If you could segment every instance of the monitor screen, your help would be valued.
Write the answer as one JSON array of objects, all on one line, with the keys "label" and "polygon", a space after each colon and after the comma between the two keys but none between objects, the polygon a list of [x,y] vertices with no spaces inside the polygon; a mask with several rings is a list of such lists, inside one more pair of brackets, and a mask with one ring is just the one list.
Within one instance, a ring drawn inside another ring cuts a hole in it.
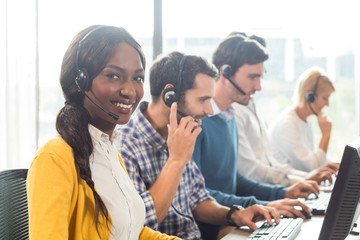
[{"label": "monitor screen", "polygon": [[326,212],[318,240],[344,239],[348,236],[358,218],[360,209],[359,198],[360,200],[360,137],[359,137],[345,147],[339,169]]}]

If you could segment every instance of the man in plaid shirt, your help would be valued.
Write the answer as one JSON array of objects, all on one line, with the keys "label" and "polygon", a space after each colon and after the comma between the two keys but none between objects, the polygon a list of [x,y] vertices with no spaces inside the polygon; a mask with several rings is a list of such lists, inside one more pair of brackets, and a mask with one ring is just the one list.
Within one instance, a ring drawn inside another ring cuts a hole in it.
[{"label": "man in plaid shirt", "polygon": [[[118,148],[125,162],[130,177],[145,202],[146,210],[146,225],[165,233],[178,236],[184,239],[198,239],[202,236],[196,222],[197,221],[218,225],[224,225],[228,223],[239,226],[246,225],[252,230],[256,229],[255,221],[265,218],[269,223],[272,217],[279,222],[279,214],[274,208],[262,206],[256,204],[245,209],[225,207],[219,204],[207,193],[203,176],[192,159],[196,139],[201,130],[201,118],[213,113],[210,101],[214,94],[214,82],[218,75],[216,70],[204,58],[174,52],[157,60],[150,70],[150,90],[152,99],[150,103],[142,102],[129,122],[118,128],[121,132],[121,138]],[[250,196],[247,201],[254,201]]]}]

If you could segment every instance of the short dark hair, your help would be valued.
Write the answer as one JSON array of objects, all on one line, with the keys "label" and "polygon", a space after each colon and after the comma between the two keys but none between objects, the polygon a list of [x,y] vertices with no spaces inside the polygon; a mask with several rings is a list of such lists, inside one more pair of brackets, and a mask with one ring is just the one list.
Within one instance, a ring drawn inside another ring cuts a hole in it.
[{"label": "short dark hair", "polygon": [[267,50],[265,48],[266,43],[264,39],[254,35],[248,38],[244,33],[238,32],[232,32],[221,42],[216,49],[213,54],[212,62],[219,70],[221,66],[227,64],[231,66],[236,70],[245,64],[254,65],[266,61],[269,57]]},{"label": "short dark hair", "polygon": [[262,45],[264,47],[266,47],[266,43],[265,39],[256,35],[254,35],[248,36],[246,33],[237,31],[234,31],[230,33],[227,37],[235,36],[239,36],[244,38],[248,38],[256,41]]},{"label": "short dark hair", "polygon": [[179,95],[179,100],[181,100],[187,90],[193,88],[196,75],[202,73],[212,77],[212,78],[217,79],[218,77],[218,73],[215,67],[214,67],[204,58],[199,56],[191,55],[186,55],[186,57],[181,73],[179,73],[180,69],[180,64],[182,57],[183,59],[184,54],[176,51],[174,51],[165,56],[160,57],[155,61],[150,69],[149,79],[150,85],[150,93],[152,97],[153,101],[157,101],[166,85],[171,83],[174,87],[178,86],[179,74],[181,75],[181,83],[180,89],[175,89]]}]

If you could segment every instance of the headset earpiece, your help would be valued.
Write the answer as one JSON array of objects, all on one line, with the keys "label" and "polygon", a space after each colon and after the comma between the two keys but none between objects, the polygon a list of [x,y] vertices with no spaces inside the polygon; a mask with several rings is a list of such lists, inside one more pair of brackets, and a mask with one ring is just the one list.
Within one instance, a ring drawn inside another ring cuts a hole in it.
[{"label": "headset earpiece", "polygon": [[317,97],[317,95],[316,94],[319,83],[320,80],[322,76],[320,75],[316,80],[316,81],[312,90],[308,92],[305,93],[305,98],[308,103],[314,103],[316,101]]},{"label": "headset earpiece", "polygon": [[176,80],[175,84],[176,86],[168,88],[165,88],[163,91],[163,100],[165,104],[169,107],[171,107],[172,103],[177,102],[179,101],[180,95],[177,91],[180,91],[182,82],[182,75],[184,64],[187,56],[188,55],[184,54],[181,59],[179,65],[179,70],[178,77]]},{"label": "headset earpiece", "polygon": [[167,88],[163,90],[163,100],[165,104],[169,107],[171,107],[171,105],[175,102],[177,102],[177,99],[175,89],[174,87],[170,87],[172,88]]},{"label": "headset earpiece", "polygon": [[314,103],[316,100],[316,96],[314,92],[312,91],[310,91],[305,94],[305,98],[308,103]]},{"label": "headset earpiece", "polygon": [[[236,45],[232,54],[230,63],[233,64],[235,64],[236,57],[238,53],[240,47],[247,37],[245,34],[241,33],[234,35],[235,37],[239,39]],[[221,69],[223,76],[229,80],[230,80],[235,73],[235,70],[233,66],[229,64],[224,64]]]},{"label": "headset earpiece", "polygon": [[89,91],[91,88],[92,82],[89,78],[89,76],[87,70],[83,67],[81,67],[80,54],[82,50],[82,46],[84,41],[92,34],[99,29],[106,27],[102,25],[98,25],[91,30],[87,33],[79,40],[76,53],[76,57],[75,62],[77,70],[77,75],[75,78],[75,82],[78,87],[83,91]]},{"label": "headset earpiece", "polygon": [[91,87],[91,83],[88,79],[88,74],[85,68],[81,69],[78,69],[78,73],[75,79],[75,81],[77,85],[80,89],[80,90],[85,91],[89,91]]},{"label": "headset earpiece", "polygon": [[222,73],[223,76],[228,79],[232,79],[230,78],[232,77],[234,73],[232,67],[230,65],[226,64],[224,65],[223,65],[221,69]]}]

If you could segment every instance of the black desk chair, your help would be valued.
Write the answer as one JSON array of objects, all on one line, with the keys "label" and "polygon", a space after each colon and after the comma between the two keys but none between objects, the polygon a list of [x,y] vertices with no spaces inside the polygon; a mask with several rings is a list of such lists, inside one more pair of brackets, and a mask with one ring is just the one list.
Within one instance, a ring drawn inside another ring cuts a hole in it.
[{"label": "black desk chair", "polygon": [[12,169],[8,170],[0,171],[0,239],[8,240],[18,240],[29,239],[28,232],[28,211],[26,189],[26,185],[27,169]]}]

